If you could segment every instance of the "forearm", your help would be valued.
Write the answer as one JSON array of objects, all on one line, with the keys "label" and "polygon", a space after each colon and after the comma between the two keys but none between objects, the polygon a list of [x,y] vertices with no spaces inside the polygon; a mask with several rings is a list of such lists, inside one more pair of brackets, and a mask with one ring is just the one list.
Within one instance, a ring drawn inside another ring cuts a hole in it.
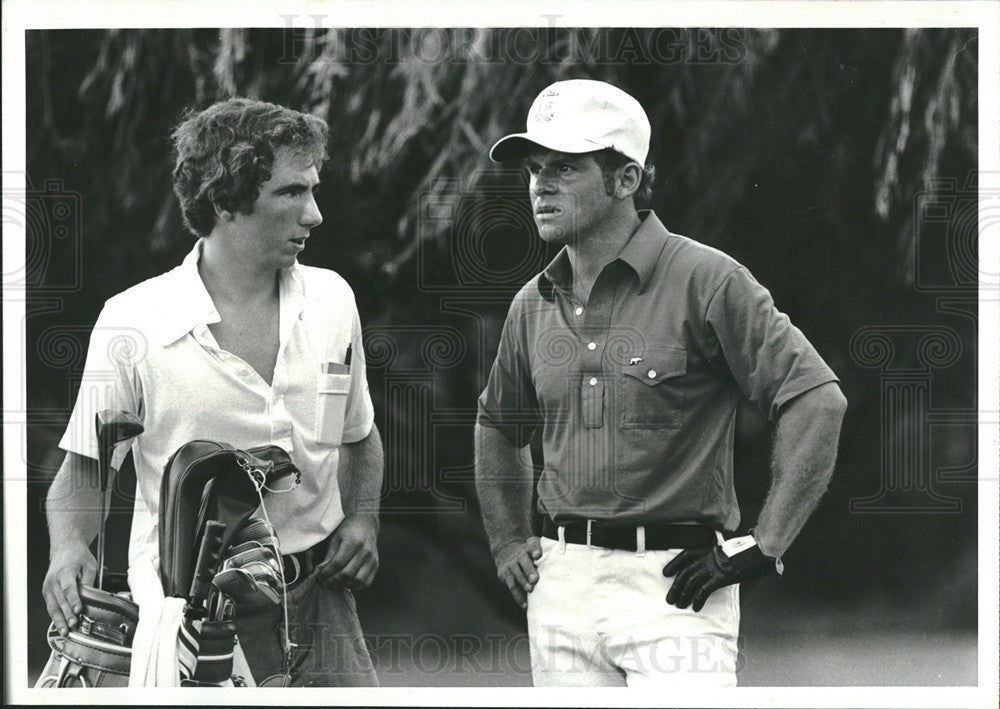
[{"label": "forearm", "polygon": [[477,424],[475,430],[475,471],[476,489],[485,526],[494,558],[505,547],[514,542],[522,542],[532,535],[531,516],[531,506],[533,487],[533,474],[525,459],[528,447],[518,448],[498,430]]},{"label": "forearm", "polygon": [[91,459],[68,452],[49,490],[46,500],[46,514],[50,537],[50,554],[49,567],[42,585],[42,592],[47,610],[62,637],[79,622],[77,616],[82,610],[78,587],[81,584],[93,584],[98,564],[89,549],[90,542],[98,535],[99,525],[100,493],[98,463]]},{"label": "forearm", "polygon": [[88,546],[98,534],[99,527],[100,491],[97,461],[72,453],[67,454],[51,485],[46,498],[46,516],[50,538],[50,548],[53,552],[67,547]]},{"label": "forearm", "polygon": [[343,509],[346,516],[363,516],[378,519],[384,468],[384,455],[381,438],[377,427],[373,425],[372,430],[366,438],[360,441],[342,445],[340,452],[340,462],[338,476]]},{"label": "forearm", "polygon": [[771,487],[756,526],[755,534],[762,551],[770,556],[779,557],[786,551],[818,504],[828,485],[834,469],[842,419],[846,408],[846,401],[835,383],[829,383],[805,393],[788,404],[780,415],[774,439]]}]

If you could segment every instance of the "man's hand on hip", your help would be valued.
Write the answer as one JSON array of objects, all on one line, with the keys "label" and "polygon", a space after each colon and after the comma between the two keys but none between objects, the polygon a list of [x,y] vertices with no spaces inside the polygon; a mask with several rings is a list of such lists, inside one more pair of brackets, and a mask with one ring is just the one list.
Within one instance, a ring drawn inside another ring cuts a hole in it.
[{"label": "man's hand on hip", "polygon": [[723,545],[716,545],[712,550],[683,550],[663,568],[664,577],[676,576],[666,596],[666,602],[682,609],[690,605],[695,612],[700,611],[711,593],[722,587],[760,577],[777,570],[777,559],[764,555],[751,535],[730,540]]},{"label": "man's hand on hip", "polygon": [[59,633],[64,636],[76,625],[76,615],[82,611],[82,603],[80,599],[78,583],[93,585],[97,569],[97,562],[87,546],[81,543],[62,545],[50,554],[50,565],[43,583],[43,594],[48,612]]},{"label": "man's hand on hip", "polygon": [[317,583],[324,588],[343,586],[356,590],[366,588],[372,583],[379,566],[377,549],[378,521],[374,515],[347,516],[330,537],[325,560],[317,568]]},{"label": "man's hand on hip", "polygon": [[515,600],[522,608],[527,608],[527,598],[526,594],[532,591],[539,578],[534,562],[541,557],[541,548],[539,536],[532,536],[522,542],[513,542],[502,548],[497,555],[498,576],[507,586]]}]

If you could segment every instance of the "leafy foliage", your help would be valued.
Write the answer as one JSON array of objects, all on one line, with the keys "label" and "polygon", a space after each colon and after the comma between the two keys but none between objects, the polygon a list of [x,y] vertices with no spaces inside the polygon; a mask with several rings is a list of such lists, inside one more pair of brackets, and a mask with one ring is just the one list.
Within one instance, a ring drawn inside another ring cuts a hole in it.
[{"label": "leafy foliage", "polygon": [[[495,286],[508,293],[526,280],[517,252],[538,248],[524,219],[524,183],[488,162],[487,149],[499,136],[522,128],[527,107],[539,90],[556,79],[588,77],[612,81],[639,98],[654,124],[651,156],[660,177],[652,205],[671,229],[724,249],[749,266],[841,375],[851,406],[848,428],[856,444],[843,451],[831,507],[839,511],[859,488],[871,488],[878,436],[878,382],[851,362],[846,345],[859,326],[891,319],[922,320],[936,317],[926,298],[914,291],[914,198],[938,177],[966,180],[977,167],[977,35],[971,30],[741,30],[458,28],[454,29],[176,30],[38,31],[28,32],[28,162],[33,185],[55,177],[81,196],[86,290],[45,318],[28,321],[29,347],[50,324],[92,324],[103,299],[180,261],[190,246],[171,190],[168,134],[183,110],[233,95],[256,96],[326,117],[335,133],[320,204],[325,218],[304,256],[307,262],[337,269],[356,287],[365,325],[456,327],[478,348],[452,376],[435,380],[434,402],[442,411],[471,408],[494,350],[507,303],[500,297],[482,304],[478,314],[481,331],[443,311],[438,296],[420,285],[427,279],[456,284],[454,223],[425,219],[423,204],[464,200],[485,225],[495,196],[507,221],[470,235],[485,262],[495,258],[511,267]],[[29,362],[29,408],[65,409],[67,378]],[[459,469],[472,458],[467,426],[442,445],[437,465]],[[388,426],[404,432],[414,424],[396,401],[376,400]],[[972,353],[966,352],[954,384],[959,391],[974,391]],[[418,521],[429,532],[454,539],[456,520]],[[37,428],[30,439],[36,460],[55,442]],[[390,465],[390,476],[430,464],[416,459]],[[415,365],[422,353],[401,348],[404,366]],[[836,561],[828,562],[824,580],[842,578]],[[466,562],[489,576],[489,563],[471,557]],[[457,492],[474,505],[468,479]],[[53,262],[73,259],[72,253],[52,253]],[[419,492],[403,494],[418,509]],[[848,525],[837,513],[832,524]]]}]

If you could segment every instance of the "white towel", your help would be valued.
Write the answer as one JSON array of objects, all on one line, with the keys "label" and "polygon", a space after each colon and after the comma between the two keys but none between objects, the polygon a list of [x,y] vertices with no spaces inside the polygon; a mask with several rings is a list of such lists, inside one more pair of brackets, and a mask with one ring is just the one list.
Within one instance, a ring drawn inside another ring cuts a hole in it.
[{"label": "white towel", "polygon": [[[133,561],[129,568],[128,579],[133,598],[139,607],[139,620],[134,637],[130,670],[129,687],[149,686],[168,687],[180,686],[179,636],[186,601],[180,598],[165,598],[156,563],[152,557],[145,556]],[[234,674],[243,678],[249,686],[255,686],[255,682],[241,647],[238,643],[234,649]],[[231,679],[220,686],[234,686]]]},{"label": "white towel", "polygon": [[129,687],[155,686],[164,687],[181,686],[177,649],[178,637],[185,604],[184,599],[164,597],[158,572],[151,557],[144,557],[132,561],[129,570],[129,584],[135,601],[139,607],[139,620],[134,638],[129,681]]}]

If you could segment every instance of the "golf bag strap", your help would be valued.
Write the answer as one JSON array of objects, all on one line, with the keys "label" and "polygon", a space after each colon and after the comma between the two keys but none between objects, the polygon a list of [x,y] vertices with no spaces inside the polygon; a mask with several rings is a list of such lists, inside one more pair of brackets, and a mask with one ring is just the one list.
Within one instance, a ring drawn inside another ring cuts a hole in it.
[{"label": "golf bag strap", "polygon": [[238,686],[242,686],[253,687],[257,686],[250,667],[243,651],[238,636],[234,650],[232,674],[234,683]]}]

